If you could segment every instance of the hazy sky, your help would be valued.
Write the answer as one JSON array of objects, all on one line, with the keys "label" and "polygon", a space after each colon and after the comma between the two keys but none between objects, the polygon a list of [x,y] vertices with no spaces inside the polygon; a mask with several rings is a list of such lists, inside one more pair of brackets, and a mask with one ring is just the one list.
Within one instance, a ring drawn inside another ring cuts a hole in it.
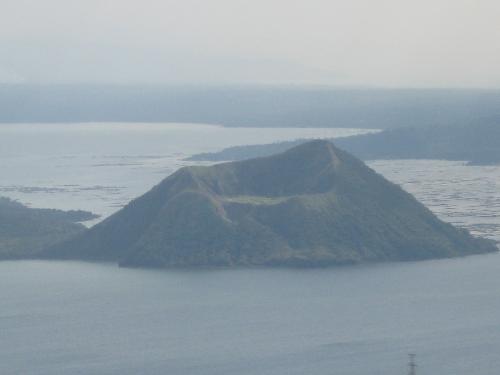
[{"label": "hazy sky", "polygon": [[0,0],[0,82],[25,82],[208,83],[311,83],[343,85],[470,87],[500,87],[500,0],[492,0],[199,0]]}]

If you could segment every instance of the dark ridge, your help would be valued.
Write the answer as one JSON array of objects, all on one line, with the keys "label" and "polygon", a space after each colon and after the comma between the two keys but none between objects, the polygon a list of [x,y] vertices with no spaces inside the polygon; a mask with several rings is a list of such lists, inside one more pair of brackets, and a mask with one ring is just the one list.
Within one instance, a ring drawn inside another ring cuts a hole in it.
[{"label": "dark ridge", "polygon": [[[391,129],[378,133],[354,136],[329,140],[343,149],[364,160],[389,159],[438,159],[443,160],[466,161],[471,165],[494,165],[500,163],[500,122],[498,123],[486,123],[474,125],[450,126],[414,127]],[[231,147],[215,153],[198,154],[186,159],[193,161],[217,161],[238,160],[271,155],[284,151],[308,140],[296,140],[296,141],[262,145],[255,145]]]},{"label": "dark ridge", "polygon": [[218,124],[226,126],[265,127],[333,127],[382,129],[409,126],[477,123],[500,119],[500,90],[404,89],[355,89],[314,86],[210,86],[100,85],[5,85],[0,85],[0,123],[39,122],[194,122]]}]

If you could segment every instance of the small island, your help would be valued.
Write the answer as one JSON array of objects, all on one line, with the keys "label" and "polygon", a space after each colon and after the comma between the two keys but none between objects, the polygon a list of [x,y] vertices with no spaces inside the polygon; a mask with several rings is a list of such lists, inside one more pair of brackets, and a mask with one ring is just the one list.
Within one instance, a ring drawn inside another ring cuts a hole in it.
[{"label": "small island", "polygon": [[274,156],[207,166],[184,167],[104,221],[66,241],[50,247],[42,253],[44,258],[114,261],[123,266],[138,267],[285,266],[318,267],[382,261],[404,261],[452,257],[498,251],[496,245],[491,241],[474,237],[465,230],[457,228],[440,220],[410,194],[373,171],[361,161],[327,141],[311,141]]},{"label": "small island", "polygon": [[91,212],[77,210],[65,211],[53,209],[44,209],[30,208],[16,201],[4,197],[0,197],[0,259],[13,259],[32,258],[37,257],[40,251],[61,241],[66,240],[75,235],[84,232],[86,228],[81,222],[99,217]]}]

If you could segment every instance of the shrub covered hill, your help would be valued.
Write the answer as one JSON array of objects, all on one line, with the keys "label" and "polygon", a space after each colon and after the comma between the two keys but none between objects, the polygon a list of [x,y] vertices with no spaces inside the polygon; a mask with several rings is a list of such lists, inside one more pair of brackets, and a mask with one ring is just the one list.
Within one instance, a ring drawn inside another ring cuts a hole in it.
[{"label": "shrub covered hill", "polygon": [[85,211],[64,211],[52,209],[36,209],[27,207],[18,202],[6,198],[0,197],[0,259],[10,259],[29,258],[36,257],[41,250],[60,241],[66,240],[72,236],[85,230],[85,226],[76,222],[96,218],[97,216]]},{"label": "shrub covered hill", "polygon": [[496,251],[496,246],[492,242],[473,237],[467,232],[441,221],[409,194],[374,172],[357,159],[326,141],[311,141],[274,156],[211,166],[184,167],[164,180],[147,193],[136,199],[111,217],[71,240],[48,250],[44,255],[54,258],[71,258],[118,261],[125,266],[175,267],[268,265],[285,266],[323,266],[386,260],[411,260],[457,256]]}]

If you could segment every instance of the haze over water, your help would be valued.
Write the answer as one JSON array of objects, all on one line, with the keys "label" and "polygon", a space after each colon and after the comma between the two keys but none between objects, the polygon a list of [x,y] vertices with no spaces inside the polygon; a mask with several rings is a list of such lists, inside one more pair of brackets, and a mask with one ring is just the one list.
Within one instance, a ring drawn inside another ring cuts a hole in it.
[{"label": "haze over water", "polygon": [[[393,375],[406,373],[407,353],[417,353],[418,374],[461,375],[497,375],[500,364],[500,255],[492,254],[459,259],[310,270],[241,269],[237,270],[163,271],[120,269],[113,265],[88,263],[25,261],[0,263],[0,374],[166,374],[207,375],[243,374],[285,375],[302,374]],[[210,151],[235,144],[260,143],[305,137],[327,137],[357,131],[330,129],[229,129],[216,127],[177,125],[45,125],[0,126],[0,194],[17,198],[34,206],[89,209],[107,216],[130,199],[144,192],[185,162],[180,160],[192,153]],[[462,162],[431,161],[375,161],[368,164],[415,195],[442,218],[491,238],[500,239],[500,167],[465,166]]]},{"label": "haze over water", "polygon": [[[380,0],[270,0],[43,0],[0,0],[0,194],[32,207],[88,210],[102,216],[85,224],[92,227],[187,163],[184,158],[196,153],[216,151],[231,146],[308,138],[329,138],[369,132],[363,129],[227,128],[199,124],[75,123],[79,121],[161,121],[208,122],[233,126],[310,126],[396,127],[497,125],[500,118],[500,0]],[[408,353],[416,353],[417,375],[500,375],[500,257],[499,253],[433,261],[374,264],[309,270],[264,268],[183,270],[120,269],[116,264],[52,261],[0,261],[0,375],[407,375]],[[500,241],[500,166],[466,166],[465,162],[434,160],[374,160],[366,164],[404,188],[444,220],[469,230],[474,234]],[[495,157],[497,145],[485,142],[479,154]],[[443,137],[431,150],[456,141]],[[69,122],[21,124],[29,122]]]}]

